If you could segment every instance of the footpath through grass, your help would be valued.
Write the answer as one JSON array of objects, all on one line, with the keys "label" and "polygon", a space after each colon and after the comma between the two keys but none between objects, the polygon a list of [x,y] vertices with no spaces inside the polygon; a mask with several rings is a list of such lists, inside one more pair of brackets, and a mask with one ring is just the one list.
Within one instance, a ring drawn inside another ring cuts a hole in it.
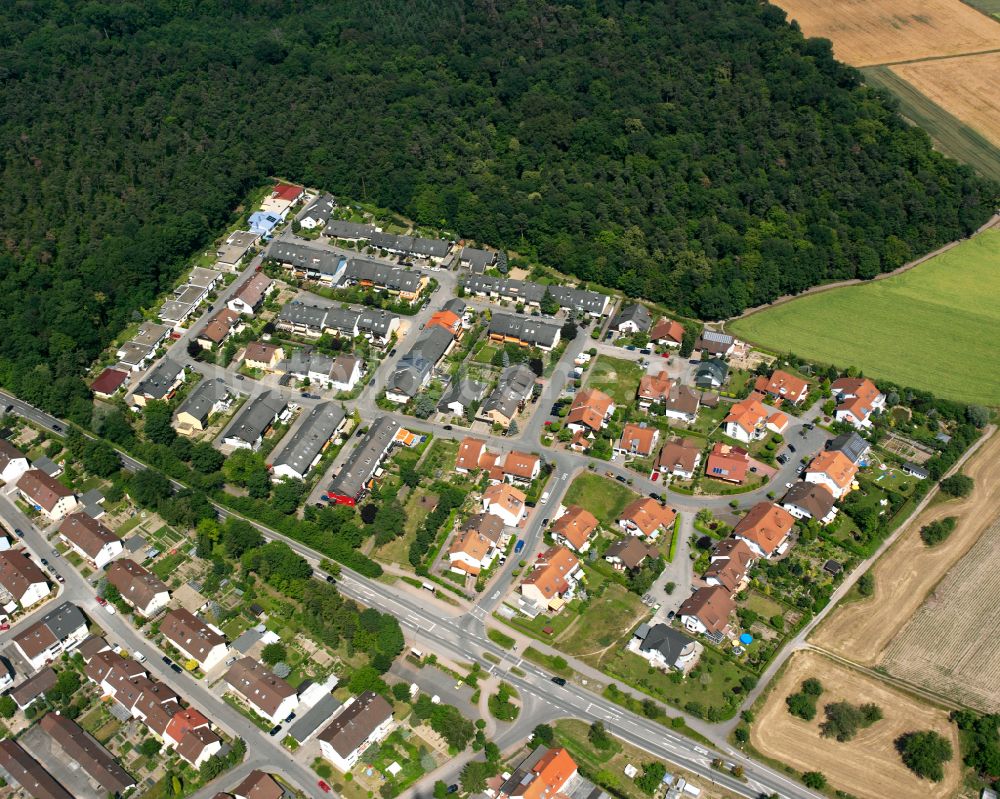
[{"label": "footpath through grass", "polygon": [[880,281],[813,294],[757,313],[727,325],[731,332],[767,348],[842,367],[856,366],[872,377],[882,377],[902,385],[928,390],[941,397],[987,405],[1000,405],[1000,369],[992,336],[988,332],[1000,329],[1000,230],[990,230],[903,274]]}]

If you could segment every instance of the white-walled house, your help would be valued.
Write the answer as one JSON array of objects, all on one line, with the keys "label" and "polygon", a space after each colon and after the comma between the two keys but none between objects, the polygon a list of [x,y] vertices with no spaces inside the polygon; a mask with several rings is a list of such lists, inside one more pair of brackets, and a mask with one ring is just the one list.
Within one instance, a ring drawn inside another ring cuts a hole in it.
[{"label": "white-walled house", "polygon": [[393,727],[393,708],[385,698],[370,690],[348,700],[328,726],[317,735],[322,756],[342,772],[346,773],[356,765],[361,755],[368,747],[385,739]]}]

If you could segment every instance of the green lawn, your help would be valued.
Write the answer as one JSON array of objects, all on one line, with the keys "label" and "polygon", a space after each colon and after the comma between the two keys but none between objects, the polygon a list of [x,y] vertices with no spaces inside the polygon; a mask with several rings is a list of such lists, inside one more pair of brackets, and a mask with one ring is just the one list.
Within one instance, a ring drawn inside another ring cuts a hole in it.
[{"label": "green lawn", "polygon": [[[589,605],[578,622],[556,641],[555,646],[570,655],[581,657],[592,665],[596,665],[605,649],[631,633],[632,629],[647,615],[648,610],[642,603],[640,598],[620,585],[611,582],[601,596],[590,600]],[[586,658],[593,655],[593,663]]]},{"label": "green lawn", "polygon": [[632,402],[635,398],[637,388],[644,371],[635,361],[615,358],[600,354],[586,374],[586,385],[591,388],[599,389],[612,397],[617,405],[624,405]]},{"label": "green lawn", "polygon": [[[990,230],[901,275],[881,281],[813,294],[757,313],[728,325],[732,332],[773,350],[790,351],[818,362],[857,367],[869,375],[934,392],[941,397],[989,405],[1000,405],[1000,371],[997,367],[993,339],[983,332],[1000,329],[1000,305],[995,301],[1000,291],[1000,230]],[[843,325],[847,319],[857,320],[857,327],[847,336]]]},{"label": "green lawn", "polygon": [[615,527],[618,515],[624,507],[639,495],[618,482],[589,472],[580,475],[571,484],[563,501],[564,506],[579,505],[589,511],[604,525],[611,528]]}]

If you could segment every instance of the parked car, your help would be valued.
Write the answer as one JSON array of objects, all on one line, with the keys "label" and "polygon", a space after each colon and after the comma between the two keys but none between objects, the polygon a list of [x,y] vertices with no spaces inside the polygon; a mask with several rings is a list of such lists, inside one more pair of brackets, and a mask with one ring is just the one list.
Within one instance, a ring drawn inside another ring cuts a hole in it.
[{"label": "parked car", "polygon": [[7,622],[2,622],[4,623],[0,623],[0,631],[6,631],[10,629],[10,624]]},{"label": "parked car", "polygon": [[621,475],[616,475],[615,478],[618,481],[622,483],[626,483],[628,479]]},{"label": "parked car", "polygon": [[56,576],[56,580],[60,583],[65,583],[65,579],[61,574],[57,574]]},{"label": "parked car", "polygon": [[302,398],[311,399],[320,399],[320,395],[310,394],[312,393],[303,392],[301,395]]},{"label": "parked car", "polygon": [[392,348],[389,353],[389,357],[392,357],[396,355],[397,349],[396,348]]},{"label": "parked car", "polygon": [[514,554],[520,554],[524,547],[524,539],[519,539],[516,544],[514,550]]},{"label": "parked car", "polygon": [[696,365],[700,364],[701,363],[700,359],[691,359],[690,361],[689,359],[689,364]]},{"label": "parked car", "polygon": [[454,784],[449,785],[447,789],[447,793],[451,794],[457,792],[459,788],[458,784]]},{"label": "parked car", "polygon": [[330,793],[332,789],[328,783],[321,779],[317,784],[321,791],[325,793]]},{"label": "parked car", "polygon": [[628,351],[634,351],[638,348],[634,345],[626,345],[625,348]]},{"label": "parked car", "polygon": [[60,557],[60,554],[58,550],[54,548],[52,548],[51,552],[52,556],[56,558]]},{"label": "parked car", "polygon": [[777,456],[776,460],[779,464],[783,465],[787,463],[788,461],[788,456],[783,454],[778,456]]},{"label": "parked car", "polygon": [[144,663],[146,661],[146,657],[141,651],[135,650],[132,654],[133,659],[140,663]]},{"label": "parked car", "polygon": [[788,450],[793,453],[797,450],[796,449],[794,445],[790,444],[788,446]]},{"label": "parked car", "polygon": [[369,383],[369,387],[373,387],[375,385],[376,381],[375,377],[374,379],[373,377]]},{"label": "parked car", "polygon": [[652,354],[652,350],[649,348],[644,348],[640,350],[640,353],[644,355],[648,355]]},{"label": "parked car", "polygon": [[648,497],[652,498],[657,501],[660,502],[662,501],[662,495],[656,492],[650,492]]},{"label": "parked car", "polygon": [[172,664],[172,660],[167,656],[165,655],[161,657],[162,662],[168,666]]},{"label": "parked car", "polygon": [[170,666],[171,670],[178,674],[183,674],[183,669],[179,665],[175,663],[171,663]]},{"label": "parked car", "polygon": [[115,615],[117,612],[113,604],[107,603],[103,606],[109,615]]},{"label": "parked car", "polygon": [[277,735],[282,729],[282,725],[277,725],[269,730],[269,736],[273,737]]},{"label": "parked car", "polygon": [[449,431],[453,430],[453,425],[449,424],[447,424],[443,426],[443,430]]},{"label": "parked car", "polygon": [[239,375],[236,375],[236,380],[242,381],[245,380],[245,376],[241,375],[237,374]]},{"label": "parked car", "polygon": [[24,536],[24,532],[19,528],[15,528],[14,531],[17,536],[23,538]]},{"label": "parked car", "polygon": [[96,600],[99,604],[103,606],[107,604],[107,602],[102,596],[98,596],[97,595]]}]

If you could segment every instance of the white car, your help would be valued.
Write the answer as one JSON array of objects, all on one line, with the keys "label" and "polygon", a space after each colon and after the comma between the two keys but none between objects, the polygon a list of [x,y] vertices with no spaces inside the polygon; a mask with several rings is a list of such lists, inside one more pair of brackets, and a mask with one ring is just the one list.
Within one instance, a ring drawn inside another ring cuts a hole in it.
[{"label": "white car", "polygon": [[111,615],[115,615],[116,611],[115,607],[110,603],[108,603],[103,606],[107,612]]}]

